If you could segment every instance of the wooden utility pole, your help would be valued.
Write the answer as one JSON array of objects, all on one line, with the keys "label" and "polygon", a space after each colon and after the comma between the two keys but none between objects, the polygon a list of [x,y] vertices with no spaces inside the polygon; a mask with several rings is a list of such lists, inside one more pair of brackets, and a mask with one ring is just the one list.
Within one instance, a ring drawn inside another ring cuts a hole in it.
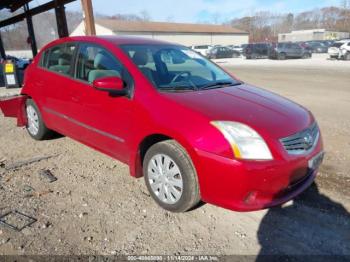
[{"label": "wooden utility pole", "polygon": [[84,20],[85,26],[85,34],[88,35],[92,36],[96,35],[96,32],[94,19],[93,8],[91,0],[81,0],[83,11]]}]

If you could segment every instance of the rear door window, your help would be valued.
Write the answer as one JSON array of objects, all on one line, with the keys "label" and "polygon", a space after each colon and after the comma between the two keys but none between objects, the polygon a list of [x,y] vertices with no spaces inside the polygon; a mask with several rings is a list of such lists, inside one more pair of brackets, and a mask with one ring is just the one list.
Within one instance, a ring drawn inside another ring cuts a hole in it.
[{"label": "rear door window", "polygon": [[45,51],[42,63],[42,66],[50,71],[65,75],[70,75],[71,73],[73,62],[74,57],[74,53],[76,49],[76,44],[74,43],[67,43],[69,44],[64,44],[53,47],[46,52]]}]

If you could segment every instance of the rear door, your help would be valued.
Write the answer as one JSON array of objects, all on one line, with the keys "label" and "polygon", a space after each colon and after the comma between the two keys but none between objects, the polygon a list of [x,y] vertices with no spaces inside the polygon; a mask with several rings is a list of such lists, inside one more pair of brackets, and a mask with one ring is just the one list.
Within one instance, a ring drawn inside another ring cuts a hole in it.
[{"label": "rear door", "polygon": [[53,47],[47,50],[43,55],[39,64],[37,78],[35,82],[41,92],[40,96],[42,100],[38,103],[45,122],[48,127],[66,135],[70,135],[74,126],[64,117],[69,114],[69,108],[68,104],[70,99],[72,79],[72,72],[74,65],[74,58],[77,47],[76,43],[65,43]]}]

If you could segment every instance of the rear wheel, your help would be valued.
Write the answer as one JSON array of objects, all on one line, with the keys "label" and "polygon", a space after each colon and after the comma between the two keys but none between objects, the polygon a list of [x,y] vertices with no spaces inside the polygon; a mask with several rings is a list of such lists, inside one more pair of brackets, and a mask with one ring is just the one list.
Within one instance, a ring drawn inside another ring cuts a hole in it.
[{"label": "rear wheel", "polygon": [[190,158],[183,147],[173,140],[168,140],[154,145],[147,151],[143,163],[143,169],[146,185],[153,199],[164,209],[173,212],[185,212],[196,206],[200,200],[199,186],[196,172]]},{"label": "rear wheel", "polygon": [[305,53],[302,57],[303,59],[307,59],[311,58],[311,54],[307,53]]},{"label": "rear wheel", "polygon": [[27,124],[26,128],[29,134],[33,139],[38,140],[43,140],[49,136],[51,132],[45,125],[42,119],[42,116],[37,106],[33,100],[29,99],[26,102],[26,108]]},{"label": "rear wheel", "polygon": [[241,55],[239,53],[233,52],[232,56],[230,57],[235,58],[237,58]]},{"label": "rear wheel", "polygon": [[278,55],[278,59],[281,60],[285,60],[286,58],[286,54],[284,53],[279,53]]},{"label": "rear wheel", "polygon": [[344,57],[345,60],[350,61],[350,52],[347,52]]}]

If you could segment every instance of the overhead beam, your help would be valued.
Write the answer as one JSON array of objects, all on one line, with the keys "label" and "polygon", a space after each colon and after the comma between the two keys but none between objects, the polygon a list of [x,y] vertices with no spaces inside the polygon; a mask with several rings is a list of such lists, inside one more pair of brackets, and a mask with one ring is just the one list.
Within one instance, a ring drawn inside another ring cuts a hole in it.
[{"label": "overhead beam", "polygon": [[14,12],[25,5],[26,4],[27,4],[33,0],[17,0],[15,3],[11,4],[10,9],[11,12]]},{"label": "overhead beam", "polygon": [[85,26],[85,34],[91,36],[97,35],[96,34],[95,24],[94,17],[93,8],[91,0],[81,0],[82,5],[83,9],[83,14]]},{"label": "overhead beam", "polygon": [[[55,0],[54,0],[47,3],[34,8],[28,10],[27,14],[30,16],[33,16],[50,10],[55,8],[57,5],[57,1]],[[0,22],[0,28],[11,25],[18,22],[23,21],[26,17],[27,16],[26,13],[22,13],[22,14],[17,15],[7,19]],[[58,4],[63,5],[76,1],[77,0],[60,0]]]}]

